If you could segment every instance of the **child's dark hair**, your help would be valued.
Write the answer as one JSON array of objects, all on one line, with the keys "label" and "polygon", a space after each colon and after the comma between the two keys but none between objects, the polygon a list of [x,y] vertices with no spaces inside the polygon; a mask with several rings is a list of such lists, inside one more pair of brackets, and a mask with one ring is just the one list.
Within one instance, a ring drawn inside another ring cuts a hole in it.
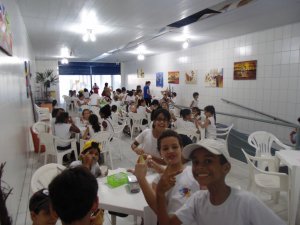
[{"label": "child's dark hair", "polygon": [[189,109],[183,109],[180,111],[180,115],[183,119],[184,118],[187,116],[191,114],[191,110]]},{"label": "child's dark hair", "polygon": [[193,98],[196,98],[194,97],[199,96],[199,93],[198,92],[194,92],[193,94]]},{"label": "child's dark hair", "polygon": [[52,111],[51,116],[52,114],[52,118],[56,118],[56,116],[59,110],[59,108],[54,108]]},{"label": "child's dark hair", "polygon": [[40,211],[43,210],[47,213],[49,214],[50,212],[50,202],[49,193],[47,189],[42,189],[34,193],[31,197],[29,201],[29,208],[30,212],[34,212],[35,214],[39,214]]},{"label": "child's dark hair", "polygon": [[128,96],[131,96],[129,97],[133,96],[133,91],[128,91]]},{"label": "child's dark hair", "polygon": [[66,123],[66,121],[69,117],[69,116],[68,112],[63,112],[59,114],[56,118],[55,124],[62,123]]},{"label": "child's dark hair", "polygon": [[111,107],[111,111],[114,112],[118,111],[117,110],[117,106],[116,105],[112,105]]},{"label": "child's dark hair", "polygon": [[126,88],[124,87],[123,86],[121,90],[123,91],[121,92],[124,92],[126,91]]},{"label": "child's dark hair", "polygon": [[64,170],[61,174],[57,175],[51,182],[49,185],[49,193],[51,201],[52,206],[54,210],[58,215],[61,220],[65,223],[69,224],[73,222],[81,219],[87,215],[90,211],[95,201],[97,201],[98,184],[96,179],[92,173],[86,168],[82,166],[79,166],[74,168]]},{"label": "child's dark hair", "polygon": [[100,129],[99,121],[97,115],[93,114],[91,114],[88,119],[90,124],[91,124],[93,129],[95,133],[99,132],[101,128]]},{"label": "child's dark hair", "polygon": [[176,97],[178,95],[176,94],[178,93],[174,92],[172,93],[173,97]]},{"label": "child's dark hair", "polygon": [[103,118],[107,118],[111,116],[111,109],[109,105],[108,104],[106,105],[99,109],[101,110],[99,112],[101,116],[101,114],[105,117]]},{"label": "child's dark hair", "polygon": [[216,116],[215,109],[213,105],[209,105],[205,107],[204,110],[204,111],[209,112],[212,114],[215,120],[215,125],[216,123]]},{"label": "child's dark hair", "polygon": [[195,112],[199,115],[201,115],[201,110],[197,107],[192,107],[192,111],[197,111]]},{"label": "child's dark hair", "polygon": [[[151,114],[151,120],[154,121],[157,119],[160,114],[164,114],[163,115],[166,121],[167,120],[169,123],[171,119],[171,116],[168,110],[160,108],[159,108],[155,110],[154,111],[152,116]],[[155,127],[153,122],[152,128],[156,128]]]},{"label": "child's dark hair", "polygon": [[84,97],[83,93],[81,91],[78,96],[78,98]]},{"label": "child's dark hair", "polygon": [[159,105],[159,101],[155,99],[151,102],[150,106],[151,105]]},{"label": "child's dark hair", "polygon": [[300,124],[300,118],[299,116],[298,121]]},{"label": "child's dark hair", "polygon": [[88,92],[88,89],[86,88],[84,88],[84,92]]},{"label": "child's dark hair", "polygon": [[159,137],[157,141],[157,148],[160,153],[161,147],[161,143],[162,139],[170,137],[175,137],[177,139],[180,146],[182,148],[183,146],[181,138],[178,133],[172,130],[168,129],[168,130],[163,131],[161,135]]},{"label": "child's dark hair", "polygon": [[139,99],[138,101],[137,108],[142,105],[143,101],[144,102],[146,101],[143,99]]},{"label": "child's dark hair", "polygon": [[122,91],[119,87],[117,90],[116,88],[116,93],[120,94]]},{"label": "child's dark hair", "polygon": [[57,104],[57,100],[55,98],[52,102],[52,107],[55,107]]}]

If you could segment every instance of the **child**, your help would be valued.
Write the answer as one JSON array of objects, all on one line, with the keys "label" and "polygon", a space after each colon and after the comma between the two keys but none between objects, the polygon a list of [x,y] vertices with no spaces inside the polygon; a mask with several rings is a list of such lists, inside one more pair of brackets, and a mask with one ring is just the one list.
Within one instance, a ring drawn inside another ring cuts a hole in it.
[{"label": "child", "polygon": [[88,169],[82,166],[78,166],[78,167],[67,169],[63,171],[53,179],[49,185],[49,195],[51,200],[51,204],[52,208],[61,220],[63,225],[83,224],[102,225],[103,221],[103,210],[98,209],[99,204],[99,200],[97,195],[98,189],[98,184],[96,178],[90,172]]},{"label": "child", "polygon": [[196,122],[196,126],[200,126],[201,128],[205,128],[206,134],[206,138],[211,139],[216,139],[216,132],[217,134],[216,127],[216,115],[214,106],[210,105],[209,105],[204,108],[204,113],[206,117],[205,121],[203,123],[199,121]]},{"label": "child", "polygon": [[158,184],[156,193],[157,201],[157,207],[159,224],[169,225],[190,224],[194,222],[203,225],[217,225],[221,224],[234,225],[281,225],[285,224],[279,217],[275,215],[273,211],[268,208],[253,194],[230,187],[225,182],[225,178],[231,168],[228,154],[225,150],[225,146],[216,140],[206,139],[195,144],[191,144],[185,147],[183,151],[183,156],[188,159],[192,159],[192,169],[193,175],[200,185],[206,186],[208,190],[195,193],[173,216],[168,216],[165,193],[177,183],[175,176],[182,172],[179,170],[176,172],[170,172],[170,166],[167,167]]},{"label": "child", "polygon": [[33,194],[29,202],[29,208],[31,217],[33,224],[34,225],[55,225],[58,219],[56,215],[50,212],[50,202],[49,193],[47,189],[42,189]]},{"label": "child", "polygon": [[196,130],[197,130],[195,125],[192,121],[192,114],[190,109],[182,109],[180,113],[180,114],[182,118],[178,118],[175,123],[175,125],[176,129],[180,129],[193,130],[196,132]]},{"label": "child", "polygon": [[99,123],[98,116],[94,114],[91,114],[89,117],[89,125],[87,125],[87,128],[84,133],[82,137],[83,140],[87,140],[91,137],[92,137],[97,133],[101,131],[101,128]]},{"label": "child", "polygon": [[199,108],[197,107],[193,107],[192,109],[192,113],[194,121],[200,121],[201,119],[201,112]]},{"label": "child", "polygon": [[91,114],[91,111],[88,109],[84,109],[82,112],[82,117],[81,115],[80,122],[81,122],[83,126],[87,126],[89,123],[89,118]]},{"label": "child", "polygon": [[[192,194],[199,190],[199,185],[197,181],[193,178],[192,170],[191,166],[185,166],[182,162],[182,142],[180,137],[175,131],[167,130],[162,133],[158,139],[157,144],[158,151],[159,151],[161,156],[169,167],[169,172],[172,173],[180,170],[184,171],[176,177],[177,182],[175,186],[166,193],[167,204],[167,208],[168,214],[174,214],[189,198]],[[148,183],[146,178],[147,168],[147,164],[137,163],[135,167],[135,174],[137,178],[146,200],[150,207],[157,213],[156,193],[155,193],[157,184],[160,178],[160,175],[153,181],[152,186]]]},{"label": "child", "polygon": [[190,105],[190,108],[197,107],[198,107],[199,103],[198,99],[199,97],[199,93],[198,92],[194,92],[193,95],[193,99]]},{"label": "child", "polygon": [[105,107],[100,108],[99,115],[100,113],[100,117],[104,120],[103,121],[101,124],[103,128],[104,131],[108,131],[113,132],[113,129],[111,117],[111,110],[110,105],[106,104],[108,105],[103,106]]},{"label": "child", "polygon": [[85,167],[89,169],[90,171],[96,178],[100,176],[101,174],[100,166],[99,166],[98,162],[101,150],[101,145],[97,142],[93,140],[90,140],[85,143],[81,152],[79,156],[79,160],[78,161],[74,161],[70,164],[70,168],[72,168],[83,165]]},{"label": "child", "polygon": [[[296,130],[293,130],[290,134],[290,140],[292,144],[296,144],[296,138],[297,128],[294,129]],[[300,116],[298,119],[299,125],[300,123]]]}]

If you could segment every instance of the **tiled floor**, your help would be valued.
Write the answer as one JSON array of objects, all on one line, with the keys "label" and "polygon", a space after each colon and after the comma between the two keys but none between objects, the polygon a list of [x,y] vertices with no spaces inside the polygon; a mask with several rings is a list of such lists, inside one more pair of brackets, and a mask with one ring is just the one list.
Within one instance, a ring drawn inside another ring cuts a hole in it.
[{"label": "tiled floor", "polygon": [[[32,224],[28,210],[28,200],[32,194],[30,189],[30,185],[31,177],[35,170],[41,166],[43,159],[38,162],[36,154],[32,153],[29,157],[28,166],[26,172],[26,176],[25,180],[17,218],[16,225],[27,225]],[[137,157],[130,149],[131,139],[126,136],[122,136],[120,140],[114,139],[111,147],[115,159],[113,161],[115,168],[133,168]],[[232,165],[232,169],[230,173],[227,177],[227,183],[232,186],[238,187],[242,189],[246,189],[248,181],[247,173],[247,168],[244,164],[240,163],[236,163]],[[281,217],[285,220],[287,220],[287,205],[286,196],[282,193],[279,200],[279,204],[274,204],[269,195],[261,193],[257,193],[265,203],[277,213]],[[129,216],[125,218],[117,217],[117,225],[125,225],[134,224],[133,220],[133,216]],[[105,221],[104,225],[110,225],[111,223],[110,216],[106,213]],[[120,152],[116,149],[120,149],[122,156],[120,161],[117,156]]]}]

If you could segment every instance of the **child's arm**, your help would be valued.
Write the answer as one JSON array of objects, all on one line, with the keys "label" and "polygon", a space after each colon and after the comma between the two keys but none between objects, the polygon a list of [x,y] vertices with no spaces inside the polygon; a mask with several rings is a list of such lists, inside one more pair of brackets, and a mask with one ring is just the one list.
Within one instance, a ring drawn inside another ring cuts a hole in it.
[{"label": "child's arm", "polygon": [[146,201],[152,210],[157,214],[156,199],[156,194],[154,190],[153,190],[151,186],[148,182],[146,178],[147,171],[147,167],[146,164],[137,163],[135,166],[135,171],[134,173],[137,178],[138,181],[145,198]]},{"label": "child's arm", "polygon": [[192,108],[194,103],[194,101],[193,99],[190,105],[190,108]]},{"label": "child's arm", "polygon": [[206,128],[210,125],[208,124],[211,124],[210,120],[206,118],[204,122],[205,123],[201,123],[200,120],[198,124],[201,128]]},{"label": "child's arm", "polygon": [[87,137],[89,133],[89,128],[88,126],[84,133],[82,137],[83,140],[87,140]]},{"label": "child's arm", "polygon": [[131,147],[134,152],[139,155],[143,155],[144,153],[143,149],[142,148],[138,148],[139,144],[140,143],[135,140],[132,144]]},{"label": "child's arm", "polygon": [[165,193],[172,188],[175,184],[176,180],[175,176],[183,171],[179,171],[173,172],[171,174],[169,167],[167,167],[160,180],[158,184],[157,185],[156,191],[157,209],[157,213],[159,224],[170,225],[178,225],[182,224],[181,222],[176,215],[169,216],[167,212],[167,207]]}]

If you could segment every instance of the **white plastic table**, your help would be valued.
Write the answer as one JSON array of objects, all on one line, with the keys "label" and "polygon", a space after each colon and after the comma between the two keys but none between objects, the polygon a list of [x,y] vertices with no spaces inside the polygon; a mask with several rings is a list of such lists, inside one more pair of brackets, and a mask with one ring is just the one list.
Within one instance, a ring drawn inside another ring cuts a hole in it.
[{"label": "white plastic table", "polygon": [[276,151],[276,157],[284,164],[288,166],[289,170],[289,187],[290,191],[289,208],[289,213],[288,217],[289,225],[300,225],[300,151],[298,150],[279,150],[281,151]]},{"label": "white plastic table", "polygon": [[[98,187],[99,185],[98,194],[100,208],[111,211],[142,217],[144,218],[144,225],[151,225],[156,224],[157,219],[155,214],[148,205],[146,201],[142,192],[136,193],[130,193],[127,185],[123,185],[119,187],[113,188],[109,187],[106,183],[107,181],[106,177],[102,178],[98,178]],[[112,174],[125,171],[125,169],[116,169],[118,170],[109,171],[109,174]],[[154,175],[150,175],[146,178],[153,181]]]}]

